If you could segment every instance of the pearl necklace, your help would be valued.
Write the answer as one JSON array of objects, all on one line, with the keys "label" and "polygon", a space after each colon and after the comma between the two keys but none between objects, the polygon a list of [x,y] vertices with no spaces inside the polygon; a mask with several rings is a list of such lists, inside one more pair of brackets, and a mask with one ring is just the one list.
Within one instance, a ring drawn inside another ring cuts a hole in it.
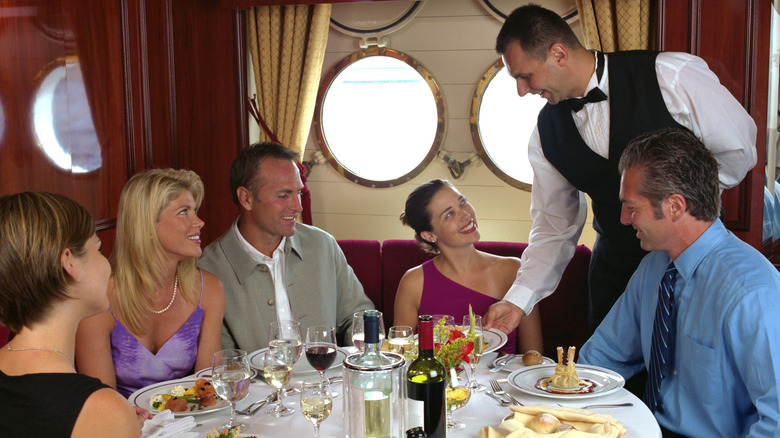
[{"label": "pearl necklace", "polygon": [[178,279],[178,273],[175,274],[175,279],[172,298],[171,299],[167,306],[161,310],[157,311],[158,310],[151,309],[152,312],[156,314],[161,314],[169,310],[173,303],[175,299],[177,291]]},{"label": "pearl necklace", "polygon": [[7,346],[8,351],[14,352],[27,351],[46,351],[58,353],[66,357],[72,365],[75,361],[66,353],[62,351],[55,349],[42,347],[38,348],[12,348],[9,343]]}]

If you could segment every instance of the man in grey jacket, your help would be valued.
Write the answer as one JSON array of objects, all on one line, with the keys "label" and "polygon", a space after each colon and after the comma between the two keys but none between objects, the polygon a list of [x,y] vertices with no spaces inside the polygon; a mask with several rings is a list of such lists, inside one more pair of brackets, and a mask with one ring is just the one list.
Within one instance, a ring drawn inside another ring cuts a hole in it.
[{"label": "man in grey jacket", "polygon": [[298,154],[274,142],[265,142],[252,145],[241,151],[232,164],[230,174],[230,186],[233,198],[240,212],[233,224],[221,237],[206,247],[199,262],[200,267],[218,276],[224,285],[226,302],[222,338],[222,348],[239,348],[251,352],[268,346],[269,323],[279,320],[299,320],[304,337],[307,328],[316,325],[333,326],[344,343],[351,344],[350,332],[353,312],[374,308],[333,236],[317,228],[296,222],[301,209],[300,195],[303,185],[297,165]]}]

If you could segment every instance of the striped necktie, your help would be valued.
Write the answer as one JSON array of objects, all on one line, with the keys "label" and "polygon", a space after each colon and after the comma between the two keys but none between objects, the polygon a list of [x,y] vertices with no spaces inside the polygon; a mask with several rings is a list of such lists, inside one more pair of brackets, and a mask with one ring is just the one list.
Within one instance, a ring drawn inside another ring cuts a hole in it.
[{"label": "striped necktie", "polygon": [[658,303],[656,309],[651,342],[650,362],[647,381],[644,396],[644,400],[652,412],[655,412],[658,404],[661,381],[665,375],[667,366],[671,359],[670,342],[670,331],[672,324],[671,316],[674,300],[674,289],[676,281],[677,270],[672,261],[667,268],[658,290]]}]

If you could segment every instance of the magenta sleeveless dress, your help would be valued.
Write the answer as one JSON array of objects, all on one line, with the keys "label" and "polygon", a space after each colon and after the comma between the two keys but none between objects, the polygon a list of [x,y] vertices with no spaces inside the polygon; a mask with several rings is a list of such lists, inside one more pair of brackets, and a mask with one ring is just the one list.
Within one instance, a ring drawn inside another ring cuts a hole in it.
[{"label": "magenta sleeveless dress", "polygon": [[[463,316],[468,315],[469,303],[475,315],[484,315],[489,307],[498,300],[463,286],[444,276],[435,266],[432,260],[427,260],[423,265],[424,284],[418,314],[445,314],[453,316],[456,324],[461,324]],[[498,351],[502,353],[515,353],[516,345],[516,331],[513,331],[508,337],[506,344]]]},{"label": "magenta sleeveless dress", "polygon": [[[203,290],[202,286],[200,301],[197,308],[182,326],[159,350],[157,354],[153,354],[135,338],[115,316],[115,325],[110,337],[113,363],[114,365],[118,392],[127,397],[137,390],[152,384],[168,380],[181,378],[192,373],[197,358],[198,346],[198,339],[204,312],[201,305]],[[201,271],[201,285],[203,283]]]}]

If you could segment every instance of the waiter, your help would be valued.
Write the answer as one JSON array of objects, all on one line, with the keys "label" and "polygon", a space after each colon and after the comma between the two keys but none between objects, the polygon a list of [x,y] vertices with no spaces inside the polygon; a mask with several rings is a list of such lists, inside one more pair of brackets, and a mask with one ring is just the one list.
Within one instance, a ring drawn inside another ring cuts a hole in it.
[{"label": "waiter", "polygon": [[631,51],[608,54],[590,51],[582,46],[568,24],[556,13],[536,5],[526,5],[515,10],[506,20],[497,38],[496,49],[502,56],[508,72],[516,81],[518,95],[537,94],[549,101],[540,113],[529,144],[529,157],[534,173],[531,207],[532,227],[516,280],[503,300],[491,306],[486,315],[486,328],[496,327],[506,332],[514,330],[523,316],[531,311],[534,305],[554,291],[576,248],[587,215],[586,192],[592,201],[594,229],[597,233],[589,271],[589,325],[592,333],[621,294],[645,252],[641,249],[634,228],[620,223],[619,174],[617,164],[627,143],[640,134],[668,127],[683,127],[693,132],[714,155],[719,165],[719,182],[721,189],[736,186],[756,163],[756,125],[741,105],[720,82],[702,59],[686,53]]}]

